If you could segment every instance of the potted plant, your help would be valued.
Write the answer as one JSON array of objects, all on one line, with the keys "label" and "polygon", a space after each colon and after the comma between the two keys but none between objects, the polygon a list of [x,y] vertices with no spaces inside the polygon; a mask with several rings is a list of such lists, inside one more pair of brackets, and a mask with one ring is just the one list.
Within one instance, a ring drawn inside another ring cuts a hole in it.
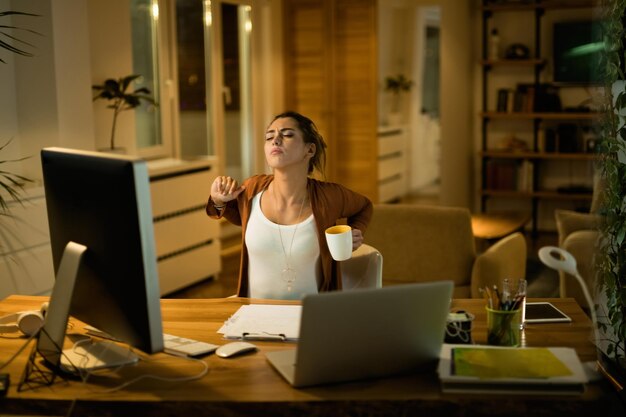
[{"label": "potted plant", "polygon": [[390,106],[390,111],[388,115],[388,124],[399,124],[402,118],[401,103],[402,93],[409,92],[413,86],[413,82],[402,74],[398,74],[397,76],[388,76],[385,80],[385,91],[393,93],[392,94]]},{"label": "potted plant", "polygon": [[110,103],[107,107],[114,110],[110,139],[110,150],[115,150],[115,133],[118,114],[124,111],[133,109],[139,106],[143,100],[156,106],[156,101],[150,96],[151,92],[148,88],[142,87],[131,92],[127,91],[132,82],[141,77],[141,75],[130,75],[116,79],[106,79],[102,85],[93,85],[92,88],[98,93],[94,96],[93,101],[100,99],[108,100]]},{"label": "potted plant", "polygon": [[607,0],[604,4],[606,13],[604,38],[606,50],[604,66],[605,84],[604,93],[605,109],[601,127],[600,151],[601,157],[601,172],[604,185],[602,192],[602,219],[596,263],[601,301],[599,307],[600,329],[607,339],[601,342],[607,347],[603,350],[609,358],[609,364],[614,371],[613,377],[621,380],[622,384],[626,382],[626,217],[626,147],[626,78],[622,69],[624,63],[625,37],[622,18],[626,9],[626,0]]}]

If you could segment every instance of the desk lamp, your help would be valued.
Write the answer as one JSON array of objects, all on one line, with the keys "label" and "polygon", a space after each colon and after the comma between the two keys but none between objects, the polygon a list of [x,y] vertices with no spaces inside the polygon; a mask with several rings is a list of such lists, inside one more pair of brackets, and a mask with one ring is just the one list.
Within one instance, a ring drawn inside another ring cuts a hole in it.
[{"label": "desk lamp", "polygon": [[[577,269],[577,264],[575,258],[567,251],[561,248],[553,246],[547,246],[541,248],[538,253],[540,260],[547,266],[555,270],[564,272],[576,278],[582,289],[586,301],[590,309],[596,347],[600,340],[597,317],[593,301],[590,294],[587,286]],[[584,364],[590,369],[594,369],[593,362]]]}]

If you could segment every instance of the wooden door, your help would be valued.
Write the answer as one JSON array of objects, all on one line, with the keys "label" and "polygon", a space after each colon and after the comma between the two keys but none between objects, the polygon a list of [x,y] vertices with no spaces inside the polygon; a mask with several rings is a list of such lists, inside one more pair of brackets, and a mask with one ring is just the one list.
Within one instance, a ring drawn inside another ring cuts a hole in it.
[{"label": "wooden door", "polygon": [[314,120],[328,144],[326,176],[328,180],[338,182],[369,197],[374,202],[378,201],[377,136],[377,62],[376,39],[376,0],[286,0],[284,12],[286,80],[286,102],[288,108],[303,113]]}]

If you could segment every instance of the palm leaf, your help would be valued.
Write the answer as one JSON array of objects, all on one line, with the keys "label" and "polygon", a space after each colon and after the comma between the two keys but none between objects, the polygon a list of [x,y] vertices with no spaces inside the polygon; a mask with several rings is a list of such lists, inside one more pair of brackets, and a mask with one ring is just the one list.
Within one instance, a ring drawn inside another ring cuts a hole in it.
[{"label": "palm leaf", "polygon": [[[15,44],[24,45],[28,47],[34,48],[34,45],[19,38],[11,34],[4,30],[0,30],[0,48],[21,56],[32,57],[34,54],[21,47],[15,45]],[[0,25],[0,29],[9,29],[13,31],[18,31],[25,32],[36,35],[43,36],[39,32],[29,29],[11,25]],[[13,11],[4,11],[0,13],[0,18],[10,16],[23,16],[36,17],[40,15],[25,12]],[[0,57],[0,62],[5,63],[7,62]]]}]

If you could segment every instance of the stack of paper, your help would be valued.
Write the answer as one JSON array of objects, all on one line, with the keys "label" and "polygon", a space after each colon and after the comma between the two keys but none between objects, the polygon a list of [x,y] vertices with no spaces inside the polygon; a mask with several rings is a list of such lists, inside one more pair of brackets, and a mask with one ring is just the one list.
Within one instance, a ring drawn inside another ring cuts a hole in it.
[{"label": "stack of paper", "polygon": [[300,320],[302,307],[299,305],[266,305],[257,304],[241,306],[234,315],[230,317],[218,331],[227,338],[240,339],[274,339],[286,341],[297,341],[299,334]]}]

